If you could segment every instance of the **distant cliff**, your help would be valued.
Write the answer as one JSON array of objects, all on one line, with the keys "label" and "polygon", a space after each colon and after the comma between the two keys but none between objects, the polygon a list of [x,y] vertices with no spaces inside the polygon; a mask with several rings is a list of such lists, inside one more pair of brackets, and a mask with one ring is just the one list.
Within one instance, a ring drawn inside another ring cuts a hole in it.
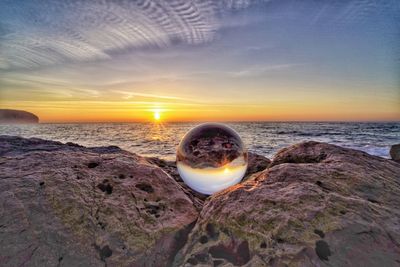
[{"label": "distant cliff", "polygon": [[39,117],[29,112],[21,110],[4,109],[0,109],[0,123],[38,123],[39,121]]}]

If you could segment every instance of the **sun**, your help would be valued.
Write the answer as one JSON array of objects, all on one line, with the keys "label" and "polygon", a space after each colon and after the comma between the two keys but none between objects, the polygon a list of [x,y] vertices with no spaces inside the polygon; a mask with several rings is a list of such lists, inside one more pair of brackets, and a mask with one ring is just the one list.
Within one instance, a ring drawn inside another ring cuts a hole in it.
[{"label": "sun", "polygon": [[160,121],[161,117],[161,116],[160,112],[156,110],[155,112],[154,110],[153,116],[155,121]]}]

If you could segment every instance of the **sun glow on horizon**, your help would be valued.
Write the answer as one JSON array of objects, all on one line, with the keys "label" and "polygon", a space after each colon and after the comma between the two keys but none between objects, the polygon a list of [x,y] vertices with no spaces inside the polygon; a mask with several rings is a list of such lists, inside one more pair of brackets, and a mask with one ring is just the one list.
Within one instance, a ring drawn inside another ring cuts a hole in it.
[{"label": "sun glow on horizon", "polygon": [[157,122],[161,120],[161,112],[158,110],[154,110],[153,116],[155,121],[157,121]]}]

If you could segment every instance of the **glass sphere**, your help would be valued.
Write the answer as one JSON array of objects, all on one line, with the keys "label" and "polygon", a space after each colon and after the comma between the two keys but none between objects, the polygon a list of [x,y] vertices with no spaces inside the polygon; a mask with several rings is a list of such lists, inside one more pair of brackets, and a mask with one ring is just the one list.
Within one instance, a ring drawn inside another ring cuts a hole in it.
[{"label": "glass sphere", "polygon": [[178,172],[183,180],[189,187],[198,192],[209,195],[238,183],[243,178],[247,168],[247,151],[238,133],[231,128],[223,124],[215,123],[205,123],[191,129],[183,138],[178,146],[176,159]]}]

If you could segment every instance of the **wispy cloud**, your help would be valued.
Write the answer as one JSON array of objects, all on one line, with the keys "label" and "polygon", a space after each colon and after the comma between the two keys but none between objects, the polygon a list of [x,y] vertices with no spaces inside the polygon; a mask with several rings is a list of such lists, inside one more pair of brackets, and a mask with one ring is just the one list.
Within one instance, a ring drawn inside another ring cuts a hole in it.
[{"label": "wispy cloud", "polygon": [[140,97],[151,98],[157,100],[157,99],[170,100],[188,101],[195,102],[191,99],[174,96],[161,95],[144,93],[140,93],[129,91],[113,90],[112,92],[119,94],[121,94],[123,99],[128,100],[136,97]]},{"label": "wispy cloud", "polygon": [[286,64],[279,64],[259,65],[249,66],[245,68],[233,69],[224,71],[202,71],[186,73],[181,75],[180,79],[190,78],[197,77],[207,77],[214,76],[232,78],[246,78],[258,76],[263,75],[270,72],[274,72],[284,70],[286,70],[307,65],[303,63],[288,63]]},{"label": "wispy cloud", "polygon": [[241,70],[237,71],[227,72],[228,75],[235,77],[249,77],[261,75],[271,71],[275,71],[284,70],[305,65],[303,64],[295,63],[292,63],[288,64],[280,64],[261,66],[253,66],[246,69]]},{"label": "wispy cloud", "polygon": [[176,43],[194,45],[212,41],[216,31],[220,26],[219,16],[226,10],[245,8],[255,1],[234,0],[226,1],[197,0],[193,1],[176,0],[170,1],[145,0],[141,1],[53,1],[17,1],[5,0],[0,3],[0,69],[15,68],[29,68],[60,63],[110,58],[115,51],[131,48],[137,48],[166,47]]}]

